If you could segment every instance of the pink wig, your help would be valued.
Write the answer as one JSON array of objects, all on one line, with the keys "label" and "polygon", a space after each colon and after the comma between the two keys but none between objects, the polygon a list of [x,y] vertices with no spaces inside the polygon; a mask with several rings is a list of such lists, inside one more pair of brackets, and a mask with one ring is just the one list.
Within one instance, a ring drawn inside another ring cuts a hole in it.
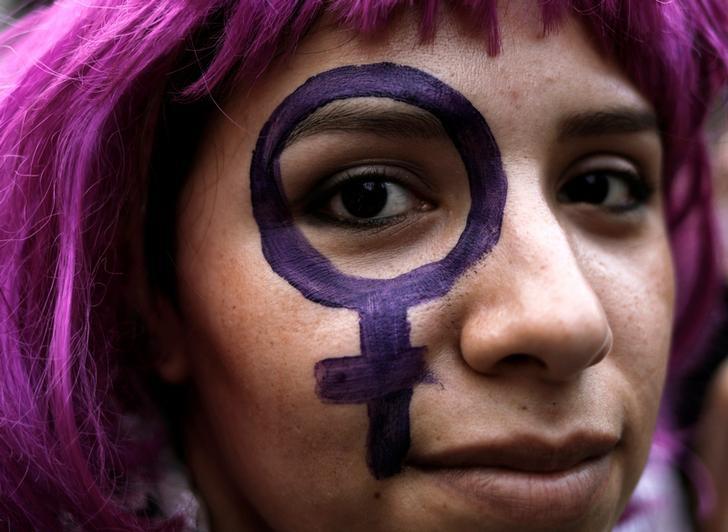
[{"label": "pink wig", "polygon": [[[141,252],[153,288],[174,295],[173,244],[176,192],[181,188],[189,160],[181,158],[195,149],[195,131],[231,91],[246,90],[275,61],[289,53],[325,11],[351,30],[371,34],[387,24],[394,11],[415,3],[409,0],[96,0],[86,3],[67,0],[31,14],[4,32],[0,51],[0,522],[13,530],[58,530],[68,526],[125,530],[175,529],[179,522],[155,522],[131,512],[126,502],[134,495],[133,479],[145,478],[153,472],[152,454],[124,422],[154,403],[143,395],[145,336],[127,296]],[[566,14],[581,19],[604,54],[612,55],[659,113],[665,146],[665,189],[668,221],[677,271],[678,305],[671,367],[675,376],[701,345],[718,290],[719,274],[710,201],[711,189],[702,127],[711,98],[726,81],[728,70],[728,11],[720,0],[539,0],[544,33],[555,32]],[[495,0],[464,0],[456,3],[482,31],[486,52],[497,55],[500,43]],[[419,1],[422,40],[430,39],[437,31],[438,0]]]}]

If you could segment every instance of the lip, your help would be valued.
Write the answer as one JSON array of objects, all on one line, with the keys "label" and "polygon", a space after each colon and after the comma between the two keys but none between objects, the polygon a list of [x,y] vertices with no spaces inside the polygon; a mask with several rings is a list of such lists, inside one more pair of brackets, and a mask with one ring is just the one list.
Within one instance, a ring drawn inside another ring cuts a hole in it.
[{"label": "lip", "polygon": [[548,441],[530,436],[516,437],[482,444],[456,447],[433,453],[413,456],[408,460],[408,465],[447,492],[450,497],[454,495],[466,504],[476,507],[477,511],[507,523],[518,524],[553,524],[577,521],[593,510],[595,503],[605,492],[611,475],[614,452],[619,440],[608,435],[596,434],[579,434],[557,441]]}]

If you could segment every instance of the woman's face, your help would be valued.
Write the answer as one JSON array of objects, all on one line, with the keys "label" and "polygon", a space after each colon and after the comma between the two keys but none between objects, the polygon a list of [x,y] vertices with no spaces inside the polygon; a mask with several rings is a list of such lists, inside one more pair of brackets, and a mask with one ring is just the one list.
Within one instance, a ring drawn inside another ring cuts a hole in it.
[{"label": "woman's face", "polygon": [[[501,15],[503,51],[488,58],[481,36],[467,32],[458,16],[446,12],[434,43],[420,45],[415,15],[405,13],[382,35],[367,41],[321,22],[289,59],[270,70],[251,92],[232,99],[211,126],[179,204],[178,240],[179,310],[167,327],[169,352],[159,368],[164,377],[193,385],[184,436],[188,463],[216,529],[335,530],[610,530],[640,476],[650,445],[669,348],[673,305],[673,275],[660,197],[661,145],[651,107],[614,64],[600,56],[579,24],[569,20],[558,33],[542,38],[537,17],[512,1]],[[311,77],[323,73],[310,92],[319,98],[344,87],[356,96],[318,107],[283,138],[277,165],[287,218],[270,219],[269,206],[251,191],[251,168],[262,168],[264,194],[275,193],[275,165],[252,162],[261,129],[283,101]],[[356,76],[326,84],[334,68],[385,63],[399,65],[373,68],[371,89]],[[439,274],[405,286],[418,295],[398,289],[365,292],[362,286],[393,286],[414,269],[433,263]],[[415,98],[399,100],[380,87],[412,87]],[[294,234],[316,251],[308,260],[292,242]],[[406,72],[434,81],[434,92],[407,78]],[[460,95],[473,112],[464,118],[451,95]],[[446,260],[455,247],[471,259]],[[356,280],[342,293],[339,279]],[[475,129],[475,142],[460,142]]]}]

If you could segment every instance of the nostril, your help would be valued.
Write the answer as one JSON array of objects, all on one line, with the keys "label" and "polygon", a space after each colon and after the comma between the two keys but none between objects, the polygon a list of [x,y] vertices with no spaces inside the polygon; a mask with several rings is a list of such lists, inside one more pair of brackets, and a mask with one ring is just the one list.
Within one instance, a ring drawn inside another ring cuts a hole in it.
[{"label": "nostril", "polygon": [[497,365],[506,370],[506,368],[515,370],[521,368],[534,365],[543,368],[547,365],[539,358],[531,355],[520,353],[515,353],[507,356],[500,360]]}]

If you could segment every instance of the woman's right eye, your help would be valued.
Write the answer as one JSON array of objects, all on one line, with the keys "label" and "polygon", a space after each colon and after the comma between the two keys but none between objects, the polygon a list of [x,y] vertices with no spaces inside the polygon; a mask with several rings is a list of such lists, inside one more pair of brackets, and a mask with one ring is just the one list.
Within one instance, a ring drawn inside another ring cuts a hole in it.
[{"label": "woman's right eye", "polygon": [[413,214],[431,209],[431,204],[419,197],[408,184],[402,183],[391,172],[373,168],[359,170],[350,170],[332,177],[332,182],[314,203],[311,210],[314,215],[325,220],[356,227],[395,225]]}]

